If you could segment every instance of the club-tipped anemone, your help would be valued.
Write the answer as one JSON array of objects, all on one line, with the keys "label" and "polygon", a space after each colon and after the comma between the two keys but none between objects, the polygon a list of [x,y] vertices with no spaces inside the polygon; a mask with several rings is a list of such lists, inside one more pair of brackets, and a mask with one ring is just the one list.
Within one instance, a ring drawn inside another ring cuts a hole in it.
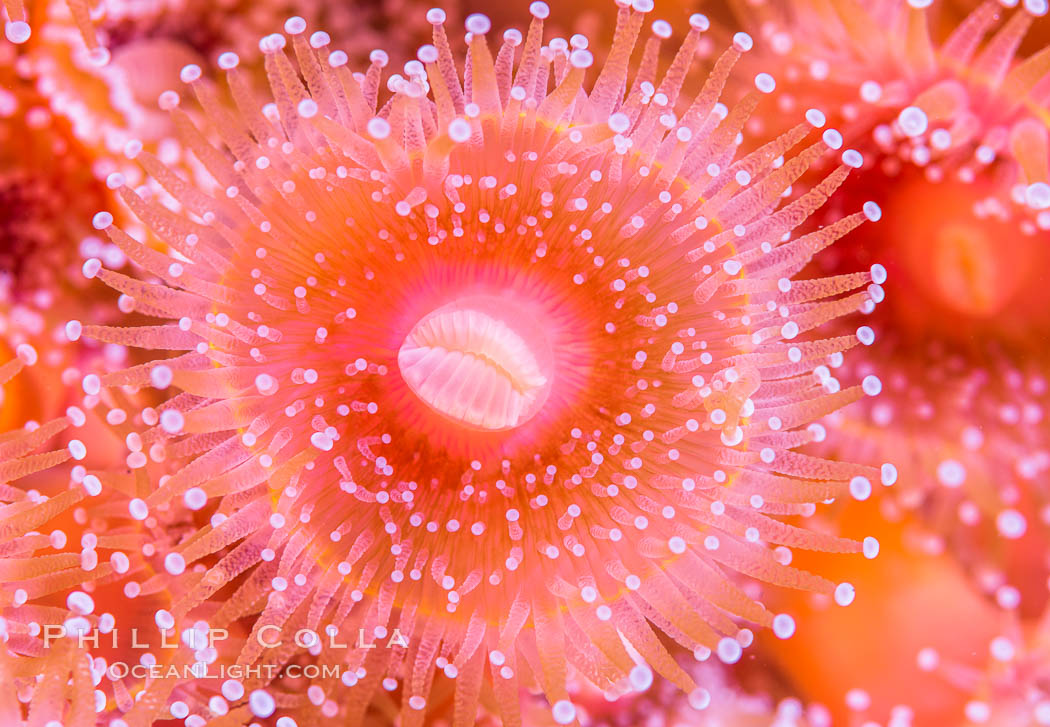
[{"label": "club-tipped anemone", "polygon": [[[620,727],[643,724],[649,727],[672,727],[676,725],[691,725],[697,727],[719,727],[723,725],[738,727],[830,727],[832,723],[828,710],[819,704],[804,705],[798,698],[784,695],[784,690],[770,671],[744,676],[718,661],[712,653],[698,658],[682,655],[676,661],[702,686],[689,694],[682,693],[673,683],[654,676],[641,665],[633,669],[634,679],[626,694],[618,695],[600,692],[583,680],[569,683],[572,698],[577,707],[578,724],[590,727]],[[532,698],[524,704],[522,724],[528,727],[558,727],[548,707],[538,698]]]},{"label": "club-tipped anemone", "polygon": [[[978,589],[991,595],[1004,584],[1022,589],[1027,614],[1041,611],[1047,595],[1037,574],[1044,574],[1048,493],[1043,483],[1050,461],[1050,440],[1045,423],[1050,400],[1050,367],[1040,344],[1050,330],[1050,296],[1042,276],[1048,261],[1044,233],[1020,234],[1016,220],[1000,202],[986,200],[994,185],[989,180],[932,182],[916,169],[903,168],[893,176],[868,168],[843,185],[830,207],[847,208],[874,193],[886,211],[881,234],[869,234],[874,227],[863,228],[816,259],[814,269],[831,276],[879,260],[886,268],[888,298],[855,329],[871,352],[867,360],[843,359],[836,375],[849,380],[877,372],[884,383],[883,395],[836,413],[831,425],[839,434],[821,445],[822,454],[891,460],[899,470],[897,487],[873,491],[884,507],[921,514],[931,541],[952,552],[974,577]],[[902,291],[909,291],[910,304],[901,305]]]},{"label": "club-tipped anemone", "polygon": [[833,211],[848,208],[875,193],[886,218],[880,225],[861,229],[845,243],[816,258],[816,269],[828,275],[879,260],[888,274],[886,288],[913,291],[911,302],[903,305],[898,296],[891,296],[874,317],[875,332],[909,344],[939,344],[961,353],[998,344],[1010,349],[1027,347],[1030,341],[1050,331],[1050,297],[1041,275],[1050,261],[1045,232],[1023,233],[1007,207],[992,198],[995,185],[987,180],[965,182],[955,179],[931,181],[915,168],[904,168],[893,174],[867,168],[848,181],[830,206]]},{"label": "club-tipped anemone", "polygon": [[41,650],[32,657],[17,657],[0,647],[0,701],[9,724],[17,725],[26,724],[25,717],[30,714],[58,725],[64,719],[74,719],[90,725],[95,719],[95,703],[92,673],[86,651],[72,639],[64,639],[51,644],[47,651]]},{"label": "club-tipped anemone", "polygon": [[[102,243],[91,239],[94,231],[86,220],[101,205],[108,205],[111,198],[98,174],[95,156],[75,139],[69,124],[49,108],[47,99],[12,65],[0,63],[0,174],[0,318],[14,317],[13,306],[20,306],[37,312],[49,310],[66,290],[82,290],[82,278],[76,274],[83,260],[81,250],[104,255]],[[42,333],[46,323],[36,327],[25,320],[30,314],[26,312],[21,326],[16,322],[0,325],[0,335],[16,344],[21,342],[12,329],[29,329],[25,336]]]},{"label": "club-tipped anemone", "polygon": [[[1046,27],[1046,3],[982,3],[945,29],[939,21],[952,10],[940,3],[840,3],[833,6],[801,1],[762,7],[784,12],[767,16],[759,34],[768,40],[765,51],[785,61],[776,81],[782,110],[813,103],[865,154],[859,170],[829,206],[833,213],[874,197],[887,214],[878,236],[865,229],[817,258],[815,269],[832,276],[878,260],[888,270],[890,299],[864,323],[864,343],[880,343],[865,362],[845,361],[844,379],[878,371],[886,390],[878,402],[850,408],[833,421],[841,436],[826,443],[821,453],[890,458],[899,466],[900,488],[881,492],[884,506],[923,513],[933,541],[950,548],[975,575],[980,588],[991,593],[1004,583],[1039,582],[1030,574],[1046,572],[1040,545],[1046,539],[1043,478],[1050,448],[1045,426],[1047,359],[1039,343],[1050,330],[1048,295],[1042,274],[1047,258],[1046,119],[1048,51],[1027,51],[1022,44],[1032,27]],[[1026,587],[1026,609],[1041,609],[1045,588]],[[751,59],[769,64],[761,50]]]},{"label": "club-tipped anemone", "polygon": [[[949,552],[918,552],[913,541],[921,537],[921,523],[907,515],[888,520],[868,503],[852,503],[836,512],[834,525],[849,532],[873,531],[879,533],[878,556],[844,570],[841,563],[822,554],[799,554],[800,564],[851,579],[857,586],[857,598],[845,611],[826,597],[797,591],[766,591],[767,605],[793,613],[798,631],[792,639],[757,639],[761,664],[775,663],[790,677],[796,694],[808,703],[820,703],[827,708],[827,725],[874,723],[902,727],[936,724],[966,724],[962,718],[968,690],[975,686],[974,670],[984,668],[986,644],[1000,632],[1002,616],[990,601],[974,589],[972,581]],[[966,684],[965,690],[930,676],[922,651],[939,653],[945,671]],[[851,653],[847,655],[824,647],[844,634],[851,635]],[[856,629],[857,622],[870,628]]]},{"label": "club-tipped anemone", "polygon": [[[160,150],[168,163],[178,159],[179,152],[167,114],[157,110],[157,95],[178,83],[180,67],[219,63],[219,55],[238,57],[242,66],[258,72],[255,80],[265,87],[261,72],[263,54],[258,47],[258,37],[283,25],[325,28],[312,36],[312,43],[331,42],[348,54],[355,65],[366,62],[373,49],[386,48],[395,54],[388,61],[400,64],[412,57],[414,48],[429,39],[430,27],[423,14],[428,6],[420,0],[375,0],[350,6],[318,0],[261,0],[214,3],[203,0],[163,0],[143,3],[125,0],[99,0],[91,16],[97,45],[85,45],[76,16],[62,11],[61,4],[54,3],[47,18],[28,44],[22,61],[57,112],[69,117],[79,138],[117,154],[131,138]],[[451,17],[459,17],[457,2],[449,7]]]},{"label": "club-tipped anemone", "polygon": [[[0,672],[4,679],[0,707],[8,724],[29,724],[31,719],[51,724],[108,724],[130,710],[135,701],[148,697],[159,676],[172,678],[164,693],[195,704],[201,691],[182,669],[169,673],[165,669],[186,651],[200,666],[220,659],[233,660],[227,651],[246,636],[233,627],[228,633],[229,643],[218,643],[199,622],[186,625],[199,637],[194,641],[168,627],[164,618],[172,600],[180,598],[188,586],[169,580],[173,545],[194,533],[191,511],[173,509],[143,516],[137,502],[137,479],[126,471],[125,464],[108,461],[105,454],[120,450],[107,435],[131,435],[132,423],[108,391],[82,397],[83,407],[69,407],[65,416],[41,423],[31,421],[0,434],[0,577],[5,585],[0,593]],[[39,365],[36,350],[25,344],[18,347],[17,357],[0,365],[0,385],[5,385],[25,369]]]},{"label": "club-tipped anemone", "polygon": [[[23,422],[5,421],[5,427],[0,437],[0,481],[2,485],[0,527],[0,542],[8,549],[21,547],[16,540],[27,531],[45,521],[26,516],[27,510],[50,517],[83,498],[84,492],[71,491],[58,498],[63,504],[54,503],[42,508],[36,508],[47,500],[36,491],[27,489],[28,479],[40,472],[48,471],[76,458],[81,446],[79,442],[71,447],[58,447],[45,452],[38,451],[54,444],[54,440],[72,425],[72,418],[68,416],[41,424],[34,421]],[[16,347],[16,356],[0,365],[0,405],[7,401],[7,388],[14,388],[11,383],[20,372],[37,364],[40,359],[36,349],[26,342]]]},{"label": "club-tipped anemone", "polygon": [[[840,439],[831,449],[875,458],[892,452],[900,481],[894,489],[875,492],[883,507],[899,516],[920,514],[925,534],[912,543],[917,550],[948,551],[970,573],[977,590],[996,600],[1004,593],[1018,593],[1022,599],[1020,607],[1028,617],[1040,611],[1046,604],[1045,575],[1049,494],[1043,481],[1050,466],[1050,446],[1045,425],[1050,399],[1046,364],[1031,362],[1022,363],[1000,350],[953,352],[940,342],[875,360],[885,381],[883,394],[873,406],[862,404],[834,415],[832,423]],[[881,344],[898,352],[907,350],[905,342],[883,335]]]},{"label": "club-tipped anemone", "polygon": [[[91,259],[83,270],[133,299],[135,311],[165,320],[151,327],[82,326],[85,337],[161,352],[151,363],[84,381],[85,389],[153,387],[173,394],[147,416],[126,464],[155,485],[132,504],[141,518],[183,502],[209,518],[199,532],[170,550],[158,584],[193,569],[204,573],[168,613],[177,629],[203,608],[213,629],[246,619],[254,629],[236,660],[243,665],[286,663],[310,653],[342,675],[292,687],[251,674],[230,687],[229,707],[262,719],[286,714],[307,725],[322,716],[355,723],[378,689],[400,694],[402,724],[422,724],[434,679],[454,685],[455,724],[472,724],[481,694],[509,724],[519,721],[519,686],[538,685],[559,724],[577,718],[566,684],[570,664],[603,690],[629,684],[638,659],[688,693],[697,687],[660,643],[659,634],[733,662],[752,638],[744,624],[787,627],[735,585],[730,572],[849,598],[851,588],[784,565],[794,547],[856,553],[862,545],[788,525],[781,516],[812,514],[816,503],[881,477],[878,468],[821,460],[795,450],[825,433],[813,420],[882,387],[874,376],[849,389],[823,375],[824,363],[859,344],[857,335],[825,338],[815,329],[882,298],[878,271],[792,281],[812,255],[878,213],[873,205],[809,234],[792,234],[846,179],[846,163],[790,203],[782,197],[817,158],[842,145],[837,131],[803,144],[813,127],[804,123],[737,159],[738,135],[764,86],[730,110],[717,101],[731,68],[752,41],[741,33],[696,95],[680,93],[707,19],[696,15],[672,63],[656,74],[667,23],[655,23],[640,63],[630,61],[648,6],[620,3],[611,51],[599,68],[583,42],[543,44],[547,4],[534,2],[528,32],[506,32],[497,50],[490,46],[488,17],[467,17],[467,59],[452,55],[441,9],[428,11],[434,41],[383,84],[384,53],[361,73],[350,73],[346,53],[319,42],[300,23],[260,41],[273,94],[265,104],[252,93],[234,56],[222,60],[231,99],[196,65],[181,71],[209,117],[199,130],[171,91],[161,101],[213,182],[194,187],[143,150],[137,159],[170,195],[166,205],[121,187],[120,197],[171,249],[166,255],[142,245],[101,214],[95,221],[145,274],[133,279]],[[289,634],[303,628],[344,645],[364,636],[376,649],[265,647],[275,630]],[[165,707],[164,685],[123,716],[130,726],[147,722]]]},{"label": "club-tipped anemone", "polygon": [[891,171],[902,163],[918,165],[932,179],[951,177],[969,181],[983,177],[996,182],[992,197],[1027,208],[1043,228],[1050,225],[1050,216],[1039,213],[1050,206],[1050,149],[1045,112],[1050,76],[1050,54],[1045,50],[1025,55],[1018,52],[1033,23],[1046,23],[1046,0],[1017,3],[984,1],[953,27],[942,33],[943,7],[926,2],[847,2],[830,5],[801,0],[782,4],[763,3],[740,15],[766,42],[756,59],[763,67],[778,66],[779,102],[782,111],[817,106],[842,128],[847,141],[870,153],[867,162]]},{"label": "club-tipped anemone", "polygon": [[[68,418],[4,431],[0,436],[0,575],[5,585],[0,594],[0,675],[5,683],[0,698],[6,720],[13,724],[22,724],[24,708],[45,719],[77,713],[76,702],[83,702],[82,714],[93,715],[93,687],[84,654],[70,639],[46,651],[42,647],[41,622],[46,611],[46,599],[61,593],[75,583],[92,578],[81,569],[82,561],[73,554],[55,554],[55,550],[65,548],[65,534],[57,530],[49,534],[38,532],[57,515],[70,510],[87,495],[81,488],[69,488],[49,498],[33,486],[50,477],[68,480],[68,468],[62,467],[75,458],[79,446],[50,448],[55,438],[72,425]],[[0,364],[0,388],[9,384],[21,371],[38,363],[38,354],[29,344],[20,344],[15,358]]]},{"label": "club-tipped anemone", "polygon": [[66,387],[75,380],[78,367],[126,368],[125,351],[111,346],[98,347],[91,343],[72,345],[63,329],[71,316],[113,320],[120,312],[112,306],[110,296],[91,296],[80,270],[86,257],[103,257],[114,267],[124,266],[124,255],[92,228],[91,217],[100,205],[112,205],[113,197],[105,184],[104,161],[77,139],[70,124],[52,108],[24,72],[23,64],[15,62],[0,49],[0,204],[0,361],[12,358],[23,345],[37,352],[38,363],[19,377],[0,400],[0,432],[22,427],[27,420],[48,421],[59,417],[78,398]]},{"label": "club-tipped anemone", "polygon": [[923,646],[916,655],[916,663],[925,683],[951,689],[966,700],[961,710],[964,725],[1050,725],[1050,692],[1046,685],[1048,676],[1047,653],[1049,612],[1044,611],[1030,621],[1023,620],[1009,607],[997,617],[1000,625],[982,640],[971,659],[964,661],[933,646]]}]

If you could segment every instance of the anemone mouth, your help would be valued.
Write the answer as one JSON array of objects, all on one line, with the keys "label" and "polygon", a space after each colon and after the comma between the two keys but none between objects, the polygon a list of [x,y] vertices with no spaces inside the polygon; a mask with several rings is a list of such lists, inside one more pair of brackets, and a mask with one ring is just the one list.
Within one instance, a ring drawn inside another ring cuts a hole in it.
[{"label": "anemone mouth", "polygon": [[490,295],[475,295],[457,299],[431,312],[418,321],[406,337],[397,355],[399,369],[406,384],[427,405],[442,416],[468,428],[495,431],[516,428],[535,416],[549,397],[553,376],[552,356],[548,340],[540,325],[510,298]]},{"label": "anemone mouth", "polygon": [[1016,293],[1021,283],[1005,271],[993,251],[994,245],[988,236],[961,222],[944,226],[933,241],[934,273],[935,290],[944,305],[962,314],[978,317],[988,317],[1001,311]]},{"label": "anemone mouth", "polygon": [[[1050,258],[1041,234],[1030,234],[1023,220],[1014,216],[994,197],[996,188],[992,180],[929,179],[923,171],[909,167],[868,169],[863,179],[844,184],[840,198],[858,200],[869,195],[878,198],[884,212],[885,226],[877,233],[863,228],[846,243],[817,261],[821,272],[835,274],[850,270],[852,265],[879,262],[888,270],[886,302],[874,319],[893,340],[906,341],[923,348],[934,342],[976,355],[991,340],[1015,350],[1025,350],[1033,333],[1046,331],[1050,324],[1050,293],[1043,274]],[[913,290],[913,297],[894,295],[893,290]]]},{"label": "anemone mouth", "polygon": [[[897,260],[900,271],[933,305],[921,317],[926,328],[935,327],[938,332],[951,335],[955,320],[961,319],[975,323],[991,323],[1000,332],[1018,325],[1018,331],[1026,327],[1046,328],[1045,296],[1036,270],[1042,269],[1046,258],[1037,236],[1023,234],[1016,221],[983,211],[984,188],[971,184],[945,182],[932,186],[917,180],[904,180],[887,203],[890,212],[910,213],[914,208],[915,200],[921,198],[935,211],[920,217],[909,213],[910,224],[900,225],[901,214],[896,214],[891,222],[894,249],[888,256]],[[1012,319],[1010,325],[1001,325],[1004,317]],[[907,311],[908,316],[915,317],[914,311]]]}]

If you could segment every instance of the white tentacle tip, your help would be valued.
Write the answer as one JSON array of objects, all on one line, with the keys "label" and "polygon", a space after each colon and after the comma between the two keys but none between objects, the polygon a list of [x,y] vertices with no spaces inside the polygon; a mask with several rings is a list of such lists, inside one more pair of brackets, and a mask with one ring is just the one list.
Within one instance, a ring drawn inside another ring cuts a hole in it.
[{"label": "white tentacle tip", "polygon": [[697,13],[690,16],[689,21],[689,25],[694,30],[701,31],[707,31],[710,27],[710,21],[704,14]]},{"label": "white tentacle tip", "polygon": [[307,24],[304,18],[298,16],[294,16],[287,19],[284,25],[284,30],[291,35],[298,35],[302,33],[306,30]]},{"label": "white tentacle tip", "polygon": [[854,601],[856,594],[855,588],[851,583],[843,582],[836,587],[834,593],[834,599],[837,604],[844,607],[849,605]]},{"label": "white tentacle tip", "polygon": [[5,25],[5,35],[8,40],[15,44],[22,44],[28,41],[31,35],[31,29],[28,23],[21,21],[8,21]]},{"label": "white tentacle tip", "polygon": [[263,37],[259,42],[259,50],[265,54],[272,54],[281,51],[286,45],[286,38],[281,34],[275,33]]},{"label": "white tentacle tip", "polygon": [[855,169],[860,169],[863,165],[864,159],[862,154],[858,151],[854,149],[847,149],[842,154],[842,161],[845,165]]},{"label": "white tentacle tip", "polygon": [[754,42],[752,38],[749,34],[742,32],[738,32],[733,37],[733,45],[738,51],[747,52],[753,48]]},{"label": "white tentacle tip", "polygon": [[529,12],[535,18],[542,20],[549,17],[550,11],[549,5],[546,2],[538,1],[530,3]]},{"label": "white tentacle tip", "polygon": [[233,52],[224,52],[218,56],[218,60],[217,60],[219,68],[223,70],[231,70],[239,65],[239,56]]},{"label": "white tentacle tip", "polygon": [[805,116],[806,121],[812,126],[816,128],[823,128],[826,123],[826,117],[824,113],[818,109],[813,108],[806,111]]},{"label": "white tentacle tip", "polygon": [[1048,10],[1048,5],[1047,0],[1024,0],[1023,4],[1026,11],[1030,14],[1036,17],[1041,17],[1047,14]]},{"label": "white tentacle tip", "polygon": [[826,129],[822,135],[822,140],[830,149],[837,150],[841,148],[843,144],[843,138],[840,132],[835,129]]},{"label": "white tentacle tip", "polygon": [[485,15],[481,13],[475,13],[468,16],[465,21],[465,27],[468,32],[474,35],[483,35],[487,33],[491,30],[491,20]]}]

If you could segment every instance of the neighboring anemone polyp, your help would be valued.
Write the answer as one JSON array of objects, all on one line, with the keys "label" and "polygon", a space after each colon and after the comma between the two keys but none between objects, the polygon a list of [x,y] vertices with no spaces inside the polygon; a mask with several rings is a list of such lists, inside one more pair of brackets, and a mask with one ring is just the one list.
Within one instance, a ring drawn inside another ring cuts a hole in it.
[{"label": "neighboring anemone polyp", "polygon": [[1044,111],[1048,76],[1045,50],[1025,55],[1020,49],[1033,23],[1046,23],[1047,0],[966,3],[970,8],[964,19],[953,18],[948,3],[933,3],[929,0],[846,0],[831,4],[806,0],[752,3],[740,18],[768,41],[757,59],[762,68],[775,63],[781,69],[776,78],[784,86],[778,101],[784,111],[815,105],[842,127],[847,143],[857,144],[877,166],[909,164],[922,168],[932,181],[952,177],[968,182],[981,178],[996,182],[992,194],[1012,208],[1016,202],[1022,217],[1035,217],[1039,228],[1050,227],[1050,139]]}]

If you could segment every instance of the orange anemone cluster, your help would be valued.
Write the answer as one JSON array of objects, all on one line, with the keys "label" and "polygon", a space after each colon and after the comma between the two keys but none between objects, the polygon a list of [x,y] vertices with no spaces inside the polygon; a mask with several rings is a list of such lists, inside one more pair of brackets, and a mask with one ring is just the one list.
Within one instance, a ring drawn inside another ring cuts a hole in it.
[{"label": "orange anemone cluster", "polygon": [[427,10],[415,0],[221,0],[4,0],[0,61],[0,723],[38,727],[251,727],[481,725],[896,727],[1050,725],[1047,618],[1050,613],[1050,361],[1043,346],[1050,329],[1050,56],[1046,0],[741,0],[676,27],[653,16],[659,0],[578,1],[559,19],[538,0],[519,29],[516,10],[465,1]]}]

